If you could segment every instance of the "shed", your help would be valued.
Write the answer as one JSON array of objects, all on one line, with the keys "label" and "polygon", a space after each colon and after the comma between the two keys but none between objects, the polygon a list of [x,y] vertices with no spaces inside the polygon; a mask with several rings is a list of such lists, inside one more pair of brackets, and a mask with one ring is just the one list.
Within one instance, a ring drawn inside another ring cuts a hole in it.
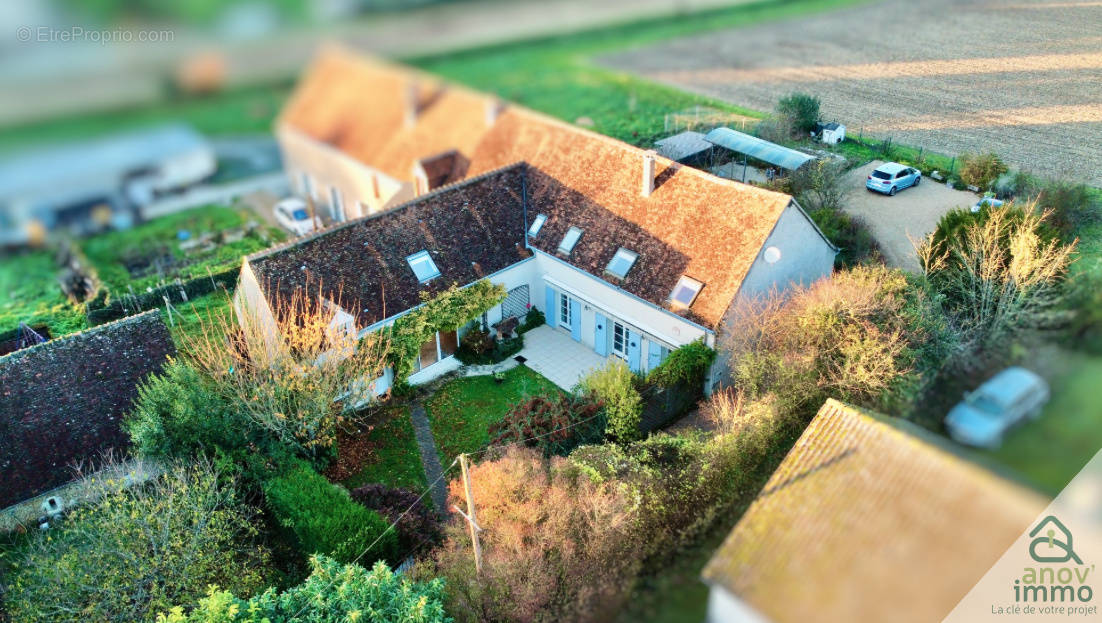
[{"label": "shed", "polygon": [[817,124],[817,133],[821,142],[827,144],[833,145],[845,140],[846,126],[835,122]]},{"label": "shed", "polygon": [[706,158],[713,148],[713,144],[707,141],[703,133],[692,131],[685,131],[654,142],[659,155],[679,163],[692,165]]},{"label": "shed", "polygon": [[711,144],[724,148],[789,171],[794,171],[809,161],[814,159],[813,156],[725,127],[714,128],[703,139]]}]

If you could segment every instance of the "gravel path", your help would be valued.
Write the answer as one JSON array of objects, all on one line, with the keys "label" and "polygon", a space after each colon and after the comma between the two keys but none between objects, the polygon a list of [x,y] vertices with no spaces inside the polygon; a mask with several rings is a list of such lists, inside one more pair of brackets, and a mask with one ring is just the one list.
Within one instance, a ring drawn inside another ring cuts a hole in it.
[{"label": "gravel path", "polygon": [[438,511],[445,515],[449,514],[447,506],[447,480],[442,478],[443,468],[440,462],[436,444],[431,430],[431,426],[423,406],[420,402],[413,402],[410,406],[411,418],[427,481],[431,484],[431,497]]}]

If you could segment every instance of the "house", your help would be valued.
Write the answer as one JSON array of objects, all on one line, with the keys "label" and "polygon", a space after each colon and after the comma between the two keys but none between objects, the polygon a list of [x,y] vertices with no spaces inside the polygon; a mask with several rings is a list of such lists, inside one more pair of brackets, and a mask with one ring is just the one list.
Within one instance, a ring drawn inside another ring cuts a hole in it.
[{"label": "house", "polygon": [[[463,286],[485,278],[506,287],[508,298],[483,316],[491,324],[506,316],[522,315],[530,305],[544,312],[551,328],[600,357],[619,356],[640,373],[655,367],[673,349],[699,339],[712,346],[737,301],[830,275],[836,249],[789,196],[714,177],[629,145],[517,107],[504,108],[470,153],[465,181],[444,186],[391,209],[246,258],[237,295],[239,308],[255,317],[271,319],[273,298],[318,283],[332,300],[341,299],[345,314],[362,333],[379,329],[419,304],[422,292],[433,292],[454,283]],[[409,382],[424,382],[458,366],[452,355],[459,335],[441,334],[425,346]],[[390,385],[387,377],[376,382],[377,391]]]},{"label": "house", "polygon": [[708,621],[712,623],[834,621],[941,621],[1047,507],[1048,501],[956,454],[945,440],[906,422],[889,419],[828,399],[701,574],[710,588]]},{"label": "house", "polygon": [[275,132],[292,188],[301,196],[312,198],[320,212],[336,222],[362,217],[392,207],[465,176],[471,152],[504,107],[497,98],[464,89],[415,70],[359,56],[337,47],[325,48],[311,64],[276,121]]},{"label": "house", "polygon": [[156,309],[75,334],[44,342],[0,357],[0,509],[47,492],[72,480],[72,463],[96,462],[103,452],[126,450],[128,438],[122,427],[123,417],[138,394],[138,385],[150,375],[159,372],[167,357],[176,352],[172,339]]}]

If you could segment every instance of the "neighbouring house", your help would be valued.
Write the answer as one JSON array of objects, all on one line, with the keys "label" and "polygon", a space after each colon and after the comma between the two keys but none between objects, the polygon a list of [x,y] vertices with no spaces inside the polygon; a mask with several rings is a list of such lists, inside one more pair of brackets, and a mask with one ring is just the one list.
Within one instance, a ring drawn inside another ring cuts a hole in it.
[{"label": "neighbouring house", "polygon": [[708,623],[765,622],[937,621],[942,620],[1042,513],[1049,501],[961,456],[946,440],[907,422],[883,417],[828,399],[701,574],[710,588]]},{"label": "neighbouring house", "polygon": [[160,371],[167,357],[175,353],[174,343],[158,312],[153,310],[75,334],[48,341],[0,357],[0,509],[45,493],[72,480],[74,463],[95,464],[104,452],[126,450],[128,439],[121,421],[137,395],[139,384],[150,375]]},{"label": "neighbouring house", "polygon": [[[345,309],[335,312],[335,321],[352,322],[361,333],[376,330],[420,304],[422,292],[433,292],[453,284],[465,286],[485,278],[506,287],[508,298],[483,316],[489,324],[535,307],[543,311],[551,327],[601,357],[620,356],[638,373],[654,368],[673,349],[699,339],[713,347],[736,302],[830,275],[836,250],[790,196],[714,177],[627,144],[515,107],[507,107],[470,152],[465,181],[448,185],[394,208],[246,258],[236,296],[239,309],[270,323],[274,298],[319,283],[331,301],[340,300]],[[424,382],[459,366],[453,357],[459,336],[449,332],[425,344],[410,383]],[[384,391],[394,379],[377,379],[376,392]]]},{"label": "neighbouring house", "polygon": [[502,111],[504,105],[494,96],[477,93],[412,69],[356,55],[337,46],[324,49],[311,64],[277,120],[275,130],[291,186],[301,196],[311,198],[321,214],[338,223],[393,207],[441,186],[465,178],[471,152]]}]

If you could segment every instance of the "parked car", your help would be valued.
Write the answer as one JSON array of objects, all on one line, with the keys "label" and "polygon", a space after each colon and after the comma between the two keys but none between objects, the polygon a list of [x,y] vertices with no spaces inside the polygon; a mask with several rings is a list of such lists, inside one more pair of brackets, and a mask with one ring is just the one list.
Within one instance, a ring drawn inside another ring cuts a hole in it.
[{"label": "parked car", "polygon": [[912,186],[916,186],[921,182],[922,176],[921,172],[916,169],[892,162],[884,164],[877,168],[867,177],[866,186],[868,190],[884,193],[893,196],[899,191]]},{"label": "parked car", "polygon": [[296,197],[289,197],[278,202],[274,208],[275,218],[282,226],[299,236],[305,235],[315,230],[315,222],[310,216],[307,204],[303,199]]},{"label": "parked car", "polygon": [[1048,384],[1035,373],[1020,367],[1010,367],[1000,372],[973,391],[965,394],[964,399],[951,410],[946,418],[946,426],[952,438],[961,443],[978,447],[995,448],[1001,444],[1004,433],[1014,425],[1027,418],[1034,419],[1039,416],[1050,395]]},{"label": "parked car", "polygon": [[1003,205],[1003,201],[990,197],[984,197],[971,207],[971,213],[978,213],[983,207],[998,207]]}]

